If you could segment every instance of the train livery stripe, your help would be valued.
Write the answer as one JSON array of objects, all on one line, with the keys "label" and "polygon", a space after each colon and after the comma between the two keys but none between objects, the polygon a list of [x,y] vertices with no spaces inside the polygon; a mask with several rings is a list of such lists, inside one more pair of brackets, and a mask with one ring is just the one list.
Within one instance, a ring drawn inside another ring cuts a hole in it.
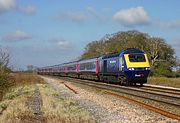
[{"label": "train livery stripe", "polygon": [[98,58],[96,58],[96,74],[98,74]]},{"label": "train livery stripe", "polygon": [[125,59],[127,67],[128,68],[132,68],[145,67],[150,67],[148,60],[147,54],[144,54],[146,61],[144,62],[130,62],[129,59],[128,55],[130,54],[124,54]]},{"label": "train livery stripe", "polygon": [[78,64],[76,64],[76,73],[78,73]]}]

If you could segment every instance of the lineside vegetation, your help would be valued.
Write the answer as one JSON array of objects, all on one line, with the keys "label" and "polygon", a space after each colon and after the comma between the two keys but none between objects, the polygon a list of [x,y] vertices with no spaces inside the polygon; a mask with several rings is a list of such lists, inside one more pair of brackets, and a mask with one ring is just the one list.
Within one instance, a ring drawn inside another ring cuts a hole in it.
[{"label": "lineside vegetation", "polygon": [[[4,123],[4,122],[13,123],[33,123],[37,122],[48,123],[55,123],[59,122],[66,123],[85,123],[83,122],[90,123],[96,123],[96,122],[88,112],[78,106],[78,103],[71,100],[66,100],[62,98],[60,93],[52,88],[48,84],[44,83],[42,79],[37,76],[36,76],[29,74],[21,74],[23,73],[15,75],[15,77],[16,85],[12,87],[4,95],[2,101],[0,101],[0,121]],[[41,96],[40,96],[42,100],[41,111],[42,111],[42,115],[34,115],[32,109],[28,106],[32,106],[34,104],[30,104],[34,101],[34,94],[36,90],[37,87]]]}]

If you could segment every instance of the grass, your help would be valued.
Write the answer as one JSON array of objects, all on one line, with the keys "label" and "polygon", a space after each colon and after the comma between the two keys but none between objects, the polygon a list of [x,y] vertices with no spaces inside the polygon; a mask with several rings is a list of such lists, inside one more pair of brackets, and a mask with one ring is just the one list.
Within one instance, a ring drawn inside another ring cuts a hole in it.
[{"label": "grass", "polygon": [[32,115],[31,111],[26,107],[25,102],[27,101],[28,97],[32,96],[32,95],[34,91],[34,86],[36,85],[27,85],[25,86],[21,86],[13,88],[8,92],[4,95],[3,101],[0,102],[0,107],[2,114],[0,116],[0,122],[5,123],[24,123],[19,117],[19,116],[24,115]]},{"label": "grass", "polygon": [[39,83],[44,83],[43,79],[34,74],[28,73],[16,73],[14,76],[15,85],[29,85]]},{"label": "grass", "polygon": [[[71,100],[65,100],[61,98],[61,94],[46,84],[44,83],[42,79],[35,75],[28,74],[24,74],[20,73],[22,74],[17,74],[13,75],[13,80],[14,84],[11,86],[9,88],[3,96],[2,101],[0,101],[0,123],[35,123],[33,122],[49,123],[94,123],[96,122],[88,112],[79,107],[77,103]],[[41,108],[43,114],[39,116],[40,115],[34,115],[32,111],[28,107],[27,102],[28,102],[30,98],[32,98],[36,87],[38,87],[42,97],[43,104]]]},{"label": "grass", "polygon": [[77,103],[71,100],[65,100],[61,98],[58,92],[54,90],[50,87],[46,85],[42,85],[44,86],[39,86],[41,94],[42,94],[43,104],[43,108],[44,116],[45,116],[48,123],[58,123],[56,122],[65,123],[95,123],[96,121],[92,118],[88,112],[80,108]]},{"label": "grass", "polygon": [[12,88],[25,85],[30,85],[38,83],[43,83],[43,79],[35,75],[26,73],[27,74],[23,73],[18,73],[11,75],[7,74],[3,73],[5,74],[0,74],[0,101],[1,101],[4,95]]},{"label": "grass", "polygon": [[180,78],[174,78],[160,77],[149,77],[148,80],[148,82],[146,83],[151,84],[157,85],[168,86],[173,87],[180,88]]}]

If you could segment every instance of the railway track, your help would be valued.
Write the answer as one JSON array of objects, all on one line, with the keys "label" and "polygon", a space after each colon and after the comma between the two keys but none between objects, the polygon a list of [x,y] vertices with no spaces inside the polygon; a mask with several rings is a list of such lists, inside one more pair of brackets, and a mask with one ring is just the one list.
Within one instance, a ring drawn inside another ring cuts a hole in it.
[{"label": "railway track", "polygon": [[121,93],[133,96],[142,98],[159,102],[167,104],[178,107],[180,107],[180,95],[178,91],[174,90],[172,91],[167,89],[151,88],[144,86],[146,87],[130,87],[122,86],[111,84],[106,83],[98,82],[87,80],[75,79],[73,78],[61,77],[61,79],[72,82],[74,82],[90,86],[94,87],[111,91],[118,92],[116,93]]},{"label": "railway track", "polygon": [[173,96],[173,95],[180,96],[180,89],[171,88],[167,88],[155,86],[144,85],[146,86],[141,87],[141,89],[152,91],[161,92],[167,94],[169,94]]},{"label": "railway track", "polygon": [[[119,98],[125,99],[128,100],[128,101],[138,105],[155,112],[170,118],[179,120],[180,122],[180,115],[172,113],[168,111],[153,106],[133,99],[125,96],[120,95],[123,94],[127,94],[129,95],[147,99],[163,103],[174,106],[178,108],[180,107],[180,100],[179,91],[176,91],[174,88],[173,90],[165,88],[159,88],[151,87],[153,88],[147,86],[135,88],[136,87],[127,87],[116,85],[109,84],[105,83],[96,82],[87,80],[73,79],[74,78],[61,77],[61,79],[66,81],[73,82],[89,86],[97,88],[103,90],[101,89],[105,90],[104,93],[115,96]],[[157,91],[158,90],[160,91]]]}]

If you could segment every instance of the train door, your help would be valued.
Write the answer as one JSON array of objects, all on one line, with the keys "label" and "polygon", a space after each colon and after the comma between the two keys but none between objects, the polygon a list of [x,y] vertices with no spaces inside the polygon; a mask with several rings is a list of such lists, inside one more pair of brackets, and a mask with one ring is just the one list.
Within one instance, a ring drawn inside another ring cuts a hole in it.
[{"label": "train door", "polygon": [[107,71],[107,60],[104,60],[103,66],[104,68],[104,73],[108,72]]},{"label": "train door", "polygon": [[119,70],[122,71],[123,71],[124,65],[124,61],[123,56],[120,56],[119,65]]}]

